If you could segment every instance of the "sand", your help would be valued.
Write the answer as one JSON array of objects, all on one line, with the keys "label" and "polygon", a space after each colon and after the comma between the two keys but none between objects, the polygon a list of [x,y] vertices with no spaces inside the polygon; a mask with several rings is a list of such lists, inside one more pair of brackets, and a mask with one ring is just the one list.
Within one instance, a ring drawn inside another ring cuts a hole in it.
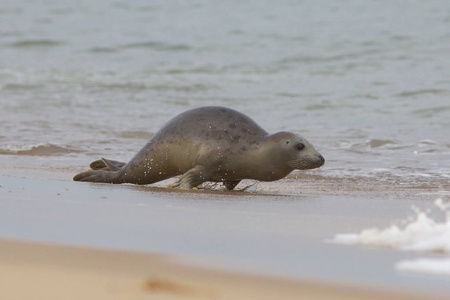
[{"label": "sand", "polygon": [[259,185],[250,192],[192,191],[185,192],[162,187],[76,183],[71,180],[71,173],[44,172],[26,173],[8,169],[0,177],[0,287],[2,299],[247,299],[438,299],[445,299],[449,291],[448,280],[442,278],[409,276],[395,271],[395,262],[414,256],[396,251],[367,249],[330,244],[325,241],[337,233],[354,232],[372,225],[382,225],[405,216],[412,205],[424,208],[446,187],[411,189],[400,186],[371,187],[373,191],[360,185],[316,178],[304,178],[300,181],[292,177],[275,183]]},{"label": "sand", "polygon": [[[105,299],[232,299],[236,300],[265,299],[394,299],[424,299],[425,295],[410,294],[403,292],[330,284],[319,282],[295,281],[266,276],[255,276],[196,267],[182,262],[181,258],[163,255],[87,249],[1,240],[0,245],[0,280],[2,299],[94,299],[98,300]],[[429,294],[426,299],[434,299]]]}]

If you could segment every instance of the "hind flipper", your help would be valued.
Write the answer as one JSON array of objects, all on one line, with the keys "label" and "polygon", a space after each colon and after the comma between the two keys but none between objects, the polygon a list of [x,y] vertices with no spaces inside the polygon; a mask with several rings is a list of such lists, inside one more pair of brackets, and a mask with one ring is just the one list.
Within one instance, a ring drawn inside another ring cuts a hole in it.
[{"label": "hind flipper", "polygon": [[78,174],[74,176],[73,180],[76,181],[96,182],[113,183],[120,183],[118,182],[117,182],[118,172],[109,171],[105,170],[89,170]]},{"label": "hind flipper", "polygon": [[108,160],[104,158],[101,158],[101,160],[105,163],[109,170],[113,171],[117,171],[121,170],[121,167],[116,166],[113,162]]},{"label": "hind flipper", "polygon": [[121,168],[126,165],[126,163],[112,160],[108,160],[101,158],[103,159],[97,160],[95,161],[90,164],[90,168],[93,170],[106,170],[113,171],[113,170],[109,168],[107,164],[106,165],[105,160],[116,167]]}]

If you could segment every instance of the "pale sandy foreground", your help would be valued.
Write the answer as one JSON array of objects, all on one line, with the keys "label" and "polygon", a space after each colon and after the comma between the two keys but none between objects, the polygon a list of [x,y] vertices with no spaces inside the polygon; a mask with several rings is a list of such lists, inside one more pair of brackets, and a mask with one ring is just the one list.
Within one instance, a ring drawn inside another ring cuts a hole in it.
[{"label": "pale sandy foreground", "polygon": [[[437,196],[448,202],[448,185],[428,187],[380,186],[359,180],[347,182],[320,178],[290,178],[269,184],[261,184],[246,191],[183,191],[164,187],[78,183],[71,180],[72,172],[18,172],[17,168],[0,172],[0,299],[189,299],[440,299],[448,299],[450,288],[448,277],[405,272],[395,269],[397,262],[421,258],[423,254],[380,248],[346,246],[329,242],[336,234],[356,232],[375,226],[382,228],[411,215],[413,206],[425,211],[431,208]],[[433,254],[440,259],[443,254]]]},{"label": "pale sandy foreground", "polygon": [[[0,244],[0,284],[2,299],[97,299],[211,299],[325,299],[424,299],[425,295],[402,293],[390,290],[376,290],[367,288],[315,282],[288,280],[267,277],[246,275],[191,266],[182,262],[179,258],[161,255],[87,249],[72,247],[53,246],[2,240]],[[425,299],[435,299],[428,294]]]}]

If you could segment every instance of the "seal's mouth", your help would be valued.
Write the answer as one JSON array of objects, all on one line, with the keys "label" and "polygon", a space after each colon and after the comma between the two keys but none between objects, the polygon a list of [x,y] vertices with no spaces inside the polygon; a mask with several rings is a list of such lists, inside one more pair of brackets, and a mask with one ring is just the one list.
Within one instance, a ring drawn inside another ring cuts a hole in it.
[{"label": "seal's mouth", "polygon": [[313,158],[305,159],[305,158],[293,160],[288,162],[288,164],[291,168],[301,170],[311,169],[318,168],[324,165],[325,161],[324,157],[321,155],[318,156]]}]

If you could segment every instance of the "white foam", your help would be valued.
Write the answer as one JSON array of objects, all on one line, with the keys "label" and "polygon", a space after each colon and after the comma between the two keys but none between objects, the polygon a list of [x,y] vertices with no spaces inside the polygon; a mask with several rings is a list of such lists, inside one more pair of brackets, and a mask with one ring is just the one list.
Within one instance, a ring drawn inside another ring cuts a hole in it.
[{"label": "white foam", "polygon": [[47,145],[48,144],[38,143],[37,144],[33,144],[17,145],[10,145],[12,144],[2,145],[0,146],[0,150],[7,151],[12,153],[16,153],[22,151],[28,151],[38,147],[42,147]]},{"label": "white foam", "polygon": [[401,261],[396,264],[396,269],[400,271],[412,272],[419,273],[424,273],[438,275],[445,275],[450,276],[450,258],[418,258],[419,259]]},{"label": "white foam", "polygon": [[[433,252],[450,255],[450,203],[444,203],[441,199],[437,199],[433,204],[444,212],[446,219],[442,222],[438,222],[434,220],[425,213],[417,210],[415,219],[408,221],[402,226],[393,225],[384,229],[373,228],[363,230],[359,233],[337,234],[330,242],[352,245],[362,245],[378,247],[385,247],[407,251]],[[396,268],[401,271],[422,272],[445,275],[450,275],[450,258],[437,259],[435,258],[419,258],[421,259],[402,261],[397,263]]]},{"label": "white foam", "polygon": [[425,213],[417,210],[415,219],[411,221],[407,221],[404,226],[391,225],[390,227],[383,229],[374,228],[362,230],[360,233],[338,234],[333,238],[332,242],[343,244],[358,245],[363,245],[392,248],[411,251],[421,251],[450,253],[450,214],[447,210],[450,206],[450,204],[443,203],[442,199],[437,199],[434,204],[447,214],[444,222],[436,222]]}]

